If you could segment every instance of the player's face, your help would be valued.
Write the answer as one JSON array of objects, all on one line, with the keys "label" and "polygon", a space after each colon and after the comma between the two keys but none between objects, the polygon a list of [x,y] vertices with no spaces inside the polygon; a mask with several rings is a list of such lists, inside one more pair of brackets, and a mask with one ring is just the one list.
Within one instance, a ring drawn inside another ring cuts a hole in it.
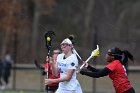
[{"label": "player's face", "polygon": [[62,52],[66,54],[71,50],[71,46],[68,44],[61,44],[61,48]]},{"label": "player's face", "polygon": [[105,57],[106,59],[108,63],[109,61],[109,63],[113,61],[113,56],[111,56],[108,54],[107,53]]},{"label": "player's face", "polygon": [[53,59],[56,59],[58,55],[60,52],[58,50],[54,50],[53,53]]}]

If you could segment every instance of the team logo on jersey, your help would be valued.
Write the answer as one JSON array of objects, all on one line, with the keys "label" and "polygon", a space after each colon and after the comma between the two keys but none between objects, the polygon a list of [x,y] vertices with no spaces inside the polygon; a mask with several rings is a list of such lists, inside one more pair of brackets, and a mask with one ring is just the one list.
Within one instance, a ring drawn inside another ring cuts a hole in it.
[{"label": "team logo on jersey", "polygon": [[75,66],[75,62],[74,64],[72,61],[71,66]]}]

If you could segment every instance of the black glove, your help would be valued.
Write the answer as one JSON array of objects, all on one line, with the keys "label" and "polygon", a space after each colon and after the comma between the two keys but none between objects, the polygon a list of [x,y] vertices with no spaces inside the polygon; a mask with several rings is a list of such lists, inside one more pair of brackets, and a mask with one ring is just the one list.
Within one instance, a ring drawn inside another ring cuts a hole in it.
[{"label": "black glove", "polygon": [[86,69],[82,69],[80,72],[80,74],[85,75],[85,74],[87,70]]},{"label": "black glove", "polygon": [[48,74],[44,71],[42,71],[42,75],[45,75]]},{"label": "black glove", "polygon": [[46,69],[35,60],[34,63],[36,67],[40,70],[42,75],[46,75],[46,72],[44,70]]},{"label": "black glove", "polygon": [[41,70],[42,70],[46,69],[35,60],[34,63],[37,68]]}]

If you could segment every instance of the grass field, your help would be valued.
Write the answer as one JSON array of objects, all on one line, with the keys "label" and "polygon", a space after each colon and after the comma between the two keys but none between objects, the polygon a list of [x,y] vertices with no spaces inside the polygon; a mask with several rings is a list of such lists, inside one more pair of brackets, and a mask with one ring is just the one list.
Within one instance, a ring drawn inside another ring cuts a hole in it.
[{"label": "grass field", "polygon": [[45,93],[45,92],[33,91],[25,91],[19,90],[19,91],[7,90],[3,90],[5,91],[0,91],[0,93]]}]

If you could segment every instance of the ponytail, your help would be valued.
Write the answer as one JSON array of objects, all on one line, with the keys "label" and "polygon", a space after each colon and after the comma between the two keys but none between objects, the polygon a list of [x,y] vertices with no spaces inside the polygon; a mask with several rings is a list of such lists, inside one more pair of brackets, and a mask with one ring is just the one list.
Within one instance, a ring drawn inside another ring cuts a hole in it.
[{"label": "ponytail", "polygon": [[126,64],[128,61],[129,58],[133,63],[134,61],[133,55],[129,52],[130,51],[125,50],[123,51],[122,52],[124,56],[123,58],[122,56],[122,60],[123,64]]},{"label": "ponytail", "polygon": [[68,38],[68,40],[69,38],[74,46],[75,43],[74,38],[76,37],[72,34],[70,34]]}]

